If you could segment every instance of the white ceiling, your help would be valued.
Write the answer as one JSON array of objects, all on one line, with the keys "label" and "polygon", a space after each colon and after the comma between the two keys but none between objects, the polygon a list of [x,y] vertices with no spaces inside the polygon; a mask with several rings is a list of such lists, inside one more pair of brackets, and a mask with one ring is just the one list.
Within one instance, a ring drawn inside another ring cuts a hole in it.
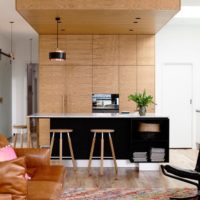
[{"label": "white ceiling", "polygon": [[[16,40],[21,38],[25,39],[36,38],[38,35],[35,31],[18,13],[15,9],[15,0],[0,0],[0,22],[1,20],[0,27],[0,34],[10,39],[10,32],[11,30],[10,21],[14,21],[13,28],[13,40]],[[188,24],[200,24],[200,20],[194,19],[181,19],[173,18],[170,23],[181,24],[185,23]],[[182,5],[185,6],[200,6],[200,0],[182,0]]]},{"label": "white ceiling", "polygon": [[2,35],[10,39],[11,28],[10,21],[12,21],[14,22],[13,27],[13,41],[14,41],[21,38],[25,39],[36,38],[38,34],[34,31],[32,27],[21,17],[15,9],[15,0],[0,0],[0,35]]}]

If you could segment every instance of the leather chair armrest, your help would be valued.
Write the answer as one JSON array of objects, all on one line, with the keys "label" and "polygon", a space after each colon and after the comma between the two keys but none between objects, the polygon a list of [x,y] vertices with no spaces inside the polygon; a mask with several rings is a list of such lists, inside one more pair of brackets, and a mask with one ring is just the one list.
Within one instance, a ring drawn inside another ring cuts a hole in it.
[{"label": "leather chair armrest", "polygon": [[0,194],[0,200],[12,200],[12,195],[10,194]]},{"label": "leather chair armrest", "polygon": [[25,156],[26,160],[26,164],[27,168],[36,168],[45,166],[49,166],[50,164],[50,150],[48,149],[43,149],[25,148],[16,148],[15,151],[18,157],[20,157]]}]

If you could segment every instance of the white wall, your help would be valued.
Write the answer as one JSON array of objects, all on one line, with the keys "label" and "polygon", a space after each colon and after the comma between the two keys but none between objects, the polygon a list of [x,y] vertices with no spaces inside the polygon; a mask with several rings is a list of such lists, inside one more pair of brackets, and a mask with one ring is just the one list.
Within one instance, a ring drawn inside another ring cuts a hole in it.
[{"label": "white wall", "polygon": [[[5,56],[1,55],[0,64],[0,97],[4,98],[3,99],[2,103],[0,103],[0,132],[4,134],[8,137],[10,136],[11,130],[11,118],[12,114],[11,99],[11,94],[12,88],[11,83],[12,69],[9,58]],[[10,44],[8,39],[1,35],[0,36],[0,49],[5,53],[9,53],[9,48]]]},{"label": "white wall", "polygon": [[[200,107],[200,26],[196,25],[184,24],[180,25],[176,24],[167,24],[156,36],[156,101],[157,105],[156,108],[156,112],[163,114],[162,113],[162,70],[161,70],[164,65],[168,63],[183,63],[192,64],[193,66],[193,125],[192,136],[193,138],[193,147],[195,147],[196,139],[196,133],[195,129],[196,125],[195,116],[195,110]],[[177,79],[178,81],[178,76]]]},{"label": "white wall", "polygon": [[[26,123],[27,105],[27,91],[26,68],[28,63],[30,63],[30,58],[31,50],[30,39],[20,39],[15,41],[14,48],[15,60],[13,61],[12,72],[12,105],[13,109],[12,114],[12,123],[15,124],[21,124]],[[38,63],[38,39],[37,37],[32,40],[32,63]]]}]

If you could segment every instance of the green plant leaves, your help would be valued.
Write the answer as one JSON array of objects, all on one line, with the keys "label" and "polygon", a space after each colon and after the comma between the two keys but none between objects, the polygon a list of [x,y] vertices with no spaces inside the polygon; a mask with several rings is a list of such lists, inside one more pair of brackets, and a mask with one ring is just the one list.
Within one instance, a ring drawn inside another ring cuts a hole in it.
[{"label": "green plant leaves", "polygon": [[146,90],[145,89],[143,93],[137,93],[137,92],[134,94],[130,94],[128,97],[128,99],[134,101],[137,105],[137,107],[146,107],[150,104],[152,103],[155,104],[153,100],[153,96],[149,95],[146,94]]}]

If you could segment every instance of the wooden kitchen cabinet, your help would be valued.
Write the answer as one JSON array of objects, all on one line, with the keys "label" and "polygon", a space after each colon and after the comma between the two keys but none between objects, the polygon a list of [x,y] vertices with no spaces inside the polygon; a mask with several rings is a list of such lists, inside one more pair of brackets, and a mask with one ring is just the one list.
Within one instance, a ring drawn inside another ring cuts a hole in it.
[{"label": "wooden kitchen cabinet", "polygon": [[119,81],[118,72],[118,66],[93,66],[93,93],[106,93],[117,94],[119,93],[119,89],[118,84],[119,84],[118,79]]},{"label": "wooden kitchen cabinet", "polygon": [[118,35],[94,35],[93,38],[93,65],[98,65],[102,66],[109,65],[118,65]]},{"label": "wooden kitchen cabinet", "polygon": [[155,36],[153,35],[137,35],[137,65],[155,65]]},{"label": "wooden kitchen cabinet", "polygon": [[70,113],[91,113],[92,111],[92,95],[69,95],[66,97],[67,107],[67,112]]},{"label": "wooden kitchen cabinet", "polygon": [[39,71],[39,102],[39,112],[44,112],[49,113],[53,112],[54,113],[58,113],[63,112],[64,108],[63,105],[63,101],[65,93],[66,77],[66,67],[64,66],[48,66],[44,65],[46,66],[40,66]]},{"label": "wooden kitchen cabinet", "polygon": [[92,65],[92,36],[90,35],[67,35],[66,38],[66,47],[67,51],[66,65],[69,66],[85,66]]},{"label": "wooden kitchen cabinet", "polygon": [[92,93],[92,66],[67,66],[66,71],[66,94],[69,95],[91,95]]},{"label": "wooden kitchen cabinet", "polygon": [[124,111],[128,111],[133,112],[136,110],[136,106],[134,102],[130,101],[128,101],[128,95],[129,95],[136,92],[136,80],[137,82],[136,73],[136,66],[120,66],[119,69],[119,96],[120,102],[119,104],[120,108],[120,112]]},{"label": "wooden kitchen cabinet", "polygon": [[119,65],[123,66],[128,65],[135,66],[136,64],[136,35],[119,35]]}]

